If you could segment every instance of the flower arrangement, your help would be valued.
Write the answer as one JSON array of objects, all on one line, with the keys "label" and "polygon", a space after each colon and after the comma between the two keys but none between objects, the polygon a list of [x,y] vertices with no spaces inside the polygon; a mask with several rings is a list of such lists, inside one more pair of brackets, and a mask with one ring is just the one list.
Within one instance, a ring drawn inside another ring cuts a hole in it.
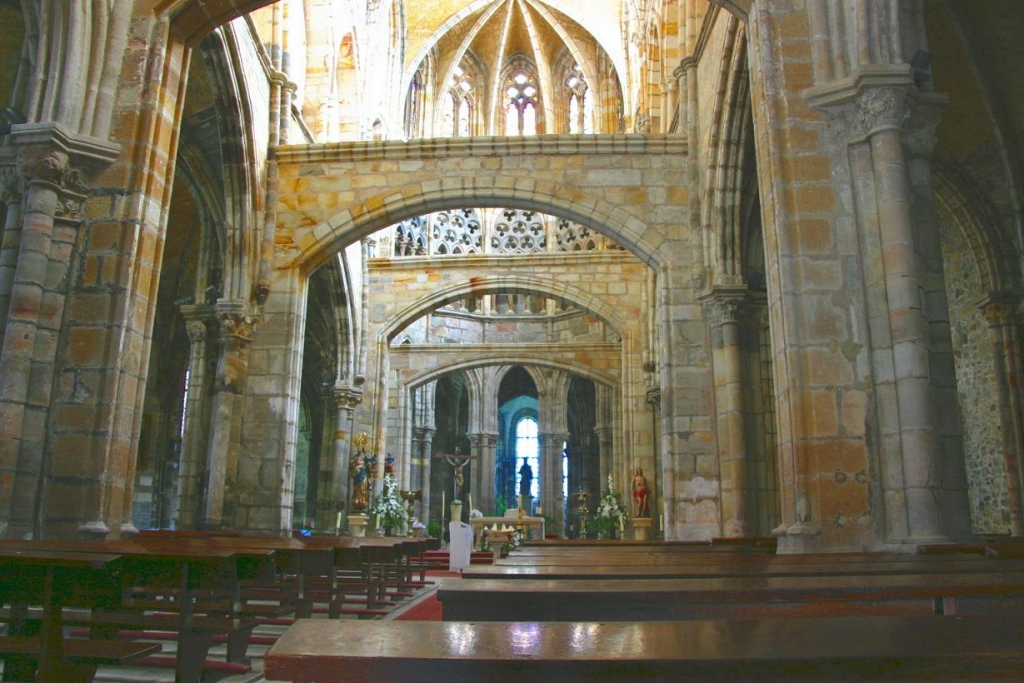
[{"label": "flower arrangement", "polygon": [[621,495],[613,488],[612,474],[608,474],[607,487],[602,493],[595,516],[594,528],[599,538],[610,538],[615,528],[623,529],[628,513],[622,501]]},{"label": "flower arrangement", "polygon": [[382,528],[387,532],[392,529],[399,528],[407,521],[407,513],[397,492],[393,474],[384,474],[382,493],[373,500],[369,513],[376,517],[378,529]]}]

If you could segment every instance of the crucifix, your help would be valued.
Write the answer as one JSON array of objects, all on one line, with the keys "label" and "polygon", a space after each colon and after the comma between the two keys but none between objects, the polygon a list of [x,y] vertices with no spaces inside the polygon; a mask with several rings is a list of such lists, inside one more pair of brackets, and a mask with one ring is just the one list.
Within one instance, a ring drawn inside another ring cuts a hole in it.
[{"label": "crucifix", "polygon": [[436,454],[432,457],[436,459],[443,459],[452,465],[454,471],[453,500],[461,500],[461,495],[463,488],[464,480],[463,469],[472,459],[476,459],[477,456],[461,454],[459,447],[456,447],[454,454]]}]

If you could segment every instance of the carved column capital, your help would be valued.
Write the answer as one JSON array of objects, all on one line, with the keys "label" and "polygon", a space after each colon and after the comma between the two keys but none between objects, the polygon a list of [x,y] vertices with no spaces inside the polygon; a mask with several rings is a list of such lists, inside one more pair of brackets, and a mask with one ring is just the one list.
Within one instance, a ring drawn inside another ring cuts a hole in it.
[{"label": "carved column capital", "polygon": [[354,386],[336,385],[330,390],[338,407],[351,411],[355,409],[362,401],[363,397],[363,393],[362,389]]},{"label": "carved column capital", "polygon": [[660,413],[662,392],[660,387],[653,387],[646,390],[646,401],[656,413]]},{"label": "carved column capital", "polygon": [[12,126],[10,137],[11,146],[15,151],[17,162],[16,172],[17,180],[10,177],[3,182],[6,194],[23,186],[43,185],[58,194],[53,209],[55,219],[78,222],[82,220],[84,203],[88,193],[88,181],[103,171],[119,154],[120,146],[109,142],[73,133],[54,123],[39,124],[17,124]]},{"label": "carved column capital", "polygon": [[208,331],[206,323],[201,320],[191,320],[186,322],[186,330],[191,344],[195,345],[202,342],[206,339]]},{"label": "carved column capital", "polygon": [[748,294],[746,285],[717,285],[711,289],[699,295],[697,300],[702,303],[708,325],[712,327],[718,327],[727,323],[739,323]]},{"label": "carved column capital", "polygon": [[859,94],[856,100],[856,116],[863,131],[868,135],[881,130],[892,129],[903,130],[911,115],[910,105],[908,101],[908,89],[903,87],[889,86],[868,88]]},{"label": "carved column capital", "polygon": [[183,304],[178,307],[180,312],[185,321],[186,331],[192,344],[200,343],[208,337],[209,331],[209,325],[215,321],[214,309],[210,306],[203,305]]},{"label": "carved column capital", "polygon": [[242,312],[234,311],[222,311],[217,312],[217,317],[222,339],[233,339],[244,342],[251,342],[253,338],[256,326],[258,325],[258,318]]}]

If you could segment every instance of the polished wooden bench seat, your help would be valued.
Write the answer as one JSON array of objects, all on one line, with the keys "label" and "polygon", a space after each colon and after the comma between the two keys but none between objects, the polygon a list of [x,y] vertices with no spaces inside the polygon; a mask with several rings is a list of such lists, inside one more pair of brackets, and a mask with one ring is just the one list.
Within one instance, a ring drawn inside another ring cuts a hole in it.
[{"label": "polished wooden bench seat", "polygon": [[827,615],[956,613],[966,611],[992,611],[1019,604],[1024,595],[1024,573],[981,572],[968,574],[844,575],[721,577],[658,579],[637,578],[554,580],[530,579],[444,579],[436,592],[446,621],[588,621],[674,620],[712,618],[730,619],[775,616],[822,616]]},{"label": "polished wooden bench seat", "polygon": [[728,621],[581,623],[557,622],[492,622],[488,623],[297,621],[264,656],[264,676],[267,680],[330,683],[450,681],[571,681],[590,678],[610,681],[626,679],[724,681],[1011,680],[1024,670],[1024,619],[1004,615],[992,618],[878,617]]},{"label": "polished wooden bench seat", "polygon": [[11,552],[60,552],[70,556],[89,557],[100,551],[117,558],[117,574],[120,590],[116,602],[108,598],[104,604],[88,605],[89,609],[72,609],[63,614],[63,624],[88,628],[93,638],[110,639],[125,630],[175,631],[178,643],[175,663],[177,680],[186,683],[201,680],[208,651],[215,636],[223,636],[228,642],[228,662],[247,663],[247,646],[257,620],[241,613],[240,580],[265,574],[273,556],[273,551],[222,547],[193,540],[156,546],[124,541],[74,542],[52,541],[22,541],[6,539],[0,541],[0,550]]},{"label": "polished wooden bench seat", "polygon": [[[97,668],[101,665],[123,665],[160,652],[162,647],[158,643],[78,638],[63,638],[61,646],[61,663],[48,668],[47,676],[65,683],[93,680]],[[0,637],[0,659],[19,660],[18,668],[27,666],[29,670],[35,670],[43,653],[43,640],[40,636],[13,635]],[[21,677],[12,673],[10,678],[6,674],[2,680],[16,680]]]},{"label": "polished wooden bench seat", "polygon": [[65,612],[70,609],[101,609],[119,604],[121,598],[123,562],[120,556],[112,553],[74,552],[39,546],[21,547],[0,546],[0,605],[4,606],[1,619],[6,623],[6,635],[0,639],[0,656],[4,661],[4,680],[91,681],[99,664],[120,664],[160,651],[158,644],[113,641],[101,638],[85,640],[65,638]]},{"label": "polished wooden bench seat", "polygon": [[978,555],[956,556],[924,556],[902,555],[895,558],[861,558],[857,559],[820,557],[801,562],[793,561],[788,556],[763,558],[757,562],[742,561],[734,562],[719,557],[689,558],[684,562],[663,561],[656,563],[614,563],[616,558],[590,558],[591,562],[566,561],[537,564],[526,562],[509,563],[503,560],[491,565],[473,565],[463,570],[462,577],[466,579],[487,578],[542,579],[687,578],[723,576],[793,576],[964,573],[989,572],[997,573],[1024,572],[1024,561],[991,559]]}]

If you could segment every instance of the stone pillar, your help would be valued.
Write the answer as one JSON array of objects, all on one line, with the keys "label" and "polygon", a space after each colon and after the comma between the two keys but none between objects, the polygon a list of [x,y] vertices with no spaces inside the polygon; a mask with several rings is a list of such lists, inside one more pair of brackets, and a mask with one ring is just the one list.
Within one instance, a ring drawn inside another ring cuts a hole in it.
[{"label": "stone pillar", "polygon": [[547,533],[562,534],[562,516],[561,511],[564,505],[564,500],[562,494],[562,457],[563,445],[568,439],[568,433],[539,434],[541,474],[540,500],[538,504],[542,507],[543,513],[553,518],[554,522],[551,529],[547,529]]},{"label": "stone pillar", "polygon": [[238,456],[237,426],[240,420],[241,405],[248,374],[248,354],[257,320],[244,312],[245,304],[238,302],[220,302],[216,305],[220,331],[220,354],[218,359],[216,382],[212,405],[211,431],[207,455],[207,489],[203,506],[202,527],[211,531],[233,525],[235,499],[239,492],[236,488]]},{"label": "stone pillar", "polygon": [[[10,137],[17,156],[16,174],[5,183],[8,202],[13,202],[22,188],[20,210],[9,211],[7,224],[18,223],[9,238],[5,233],[0,297],[7,301],[0,358],[0,483],[0,536],[40,536],[46,521],[43,480],[54,476],[78,485],[99,487],[104,474],[71,460],[71,454],[58,454],[55,458],[49,439],[48,425],[59,353],[96,359],[103,355],[100,342],[92,335],[60,341],[72,264],[87,191],[84,181],[116,157],[118,146],[73,134],[54,124],[14,125]],[[89,430],[97,416],[82,410],[76,415],[62,413],[63,425],[70,429]],[[95,531],[104,536],[110,528],[100,522]],[[94,487],[86,495],[100,495]]]},{"label": "stone pillar", "polygon": [[207,436],[208,416],[207,411],[208,381],[207,372],[209,348],[209,327],[215,320],[214,307],[206,305],[188,305],[181,308],[190,342],[188,397],[184,412],[182,451],[177,485],[178,505],[178,517],[175,526],[182,529],[196,529],[199,522],[201,505],[205,494],[205,459],[207,448]]},{"label": "stone pillar", "polygon": [[24,192],[24,180],[17,172],[16,166],[12,164],[5,168],[0,168],[0,200],[6,205],[7,209],[0,247],[0,345],[2,345],[10,303],[10,298],[15,276],[20,248],[22,215],[21,211]]},{"label": "stone pillar", "polygon": [[883,489],[887,510],[893,510],[898,517],[905,516],[905,527],[889,526],[890,537],[910,543],[932,542],[944,540],[940,518],[940,464],[937,460],[938,448],[934,425],[934,388],[930,381],[929,357],[931,348],[931,336],[921,297],[920,262],[916,254],[907,165],[903,147],[903,128],[911,112],[907,90],[900,88],[873,88],[861,94],[858,105],[869,126],[867,134],[878,197],[878,224],[881,240],[880,246],[888,303],[889,328],[894,362],[898,423],[899,454],[892,453],[888,465],[896,476],[887,477]]},{"label": "stone pillar", "polygon": [[989,326],[992,342],[996,381],[999,391],[1000,420],[1003,434],[1004,468],[1008,484],[1008,497],[1011,535],[1024,536],[1024,367],[1020,343],[1022,332],[1019,313],[1014,310],[1014,299],[1012,295],[1003,296],[993,295],[982,302],[981,307]]},{"label": "stone pillar", "polygon": [[[878,518],[884,544],[912,544],[944,541],[960,522],[950,519],[950,514],[966,516],[963,476],[953,472],[962,467],[958,430],[945,431],[942,407],[953,400],[948,317],[941,279],[941,255],[926,241],[939,240],[930,193],[930,170],[921,149],[928,147],[945,98],[917,90],[905,64],[866,67],[850,78],[806,91],[809,104],[824,114],[829,125],[824,140],[834,156],[832,181],[844,206],[836,211],[836,225],[853,232],[858,241],[840,244],[858,257],[837,262],[842,267],[856,266],[855,276],[864,283],[838,295],[849,301],[850,343],[840,341],[808,351],[803,379],[820,386],[807,396],[813,422],[821,422],[813,448],[829,458],[825,437],[834,433],[833,446],[845,439],[847,454],[834,460],[834,483],[819,475],[820,461],[797,462],[811,496],[796,499],[797,530],[803,530],[802,516],[815,517],[814,528],[833,520],[839,530],[851,527],[845,507],[854,512],[849,483],[866,486],[872,476],[878,481],[881,507],[869,502]],[[825,400],[840,419],[823,422]],[[866,467],[855,464],[854,450],[865,449]],[[829,304],[816,292],[809,293],[820,310]],[[863,376],[869,393],[863,396],[854,379]],[[851,362],[846,365],[833,349],[840,351]],[[861,361],[858,357],[865,346],[870,353]]]},{"label": "stone pillar", "polygon": [[332,461],[327,492],[327,506],[332,517],[332,524],[336,514],[348,509],[349,489],[349,460],[351,456],[351,439],[354,411],[363,400],[363,392],[360,387],[335,385],[331,390],[335,404],[336,412],[332,454]]},{"label": "stone pillar", "polygon": [[597,449],[598,461],[600,464],[600,481],[603,488],[608,472],[612,472],[614,467],[613,462],[613,444],[614,430],[610,425],[597,424],[593,430],[597,438]]},{"label": "stone pillar", "polygon": [[469,435],[472,449],[471,453],[474,457],[470,465],[473,469],[473,487],[474,505],[486,515],[492,515],[495,509],[494,480],[496,465],[496,456],[497,434],[493,432],[483,432]]},{"label": "stone pillar", "polygon": [[936,196],[932,170],[932,158],[936,145],[936,132],[945,108],[945,96],[932,96],[914,100],[903,137],[903,147],[907,158],[914,240],[920,260],[923,313],[928,322],[929,342],[928,370],[933,400],[933,421],[935,428],[936,458],[940,471],[939,518],[943,535],[959,540],[971,535],[970,507],[957,383]]},{"label": "stone pillar", "polygon": [[421,511],[420,515],[421,521],[425,524],[430,521],[430,501],[431,487],[430,482],[432,439],[436,430],[428,427],[413,427],[411,462],[411,477],[410,481],[416,483],[421,491]]},{"label": "stone pillar", "polygon": [[[648,500],[651,517],[657,520],[652,537],[664,537],[664,506],[662,495],[661,477],[651,477],[654,472],[648,473],[645,469],[644,473],[647,478],[649,491]],[[661,387],[650,387],[646,393],[646,402],[651,408],[654,437],[655,454],[661,451],[659,423],[661,419]]]},{"label": "stone pillar", "polygon": [[715,397],[717,435],[720,471],[722,535],[726,537],[743,537],[748,532],[747,491],[747,455],[745,442],[741,334],[739,319],[741,306],[746,295],[746,286],[717,286],[702,297],[706,316],[710,327]]}]

